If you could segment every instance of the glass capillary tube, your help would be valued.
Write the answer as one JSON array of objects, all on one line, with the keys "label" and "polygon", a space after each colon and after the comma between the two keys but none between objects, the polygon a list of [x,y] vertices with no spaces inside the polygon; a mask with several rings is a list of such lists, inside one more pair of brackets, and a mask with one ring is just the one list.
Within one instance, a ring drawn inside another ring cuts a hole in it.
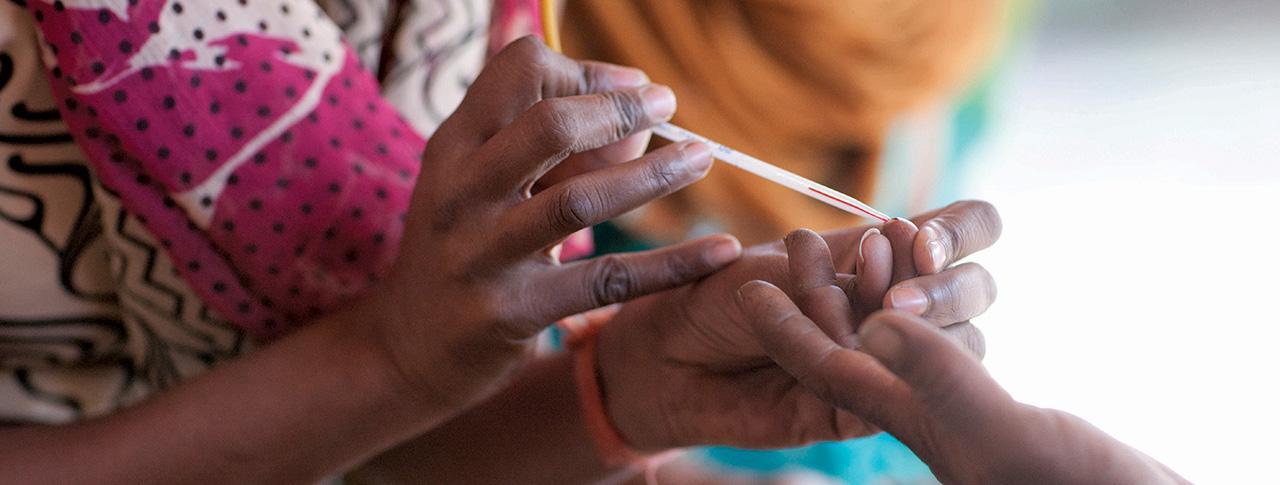
[{"label": "glass capillary tube", "polygon": [[887,215],[853,197],[784,169],[732,149],[722,144],[670,123],[664,123],[652,129],[655,134],[674,142],[680,142],[690,140],[702,142],[712,147],[713,157],[743,170],[786,187],[851,214],[886,222],[890,219]]}]

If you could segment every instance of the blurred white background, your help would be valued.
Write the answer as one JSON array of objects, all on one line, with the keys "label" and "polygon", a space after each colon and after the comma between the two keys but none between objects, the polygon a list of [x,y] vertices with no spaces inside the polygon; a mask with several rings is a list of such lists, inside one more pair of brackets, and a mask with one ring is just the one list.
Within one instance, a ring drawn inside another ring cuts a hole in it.
[{"label": "blurred white background", "polygon": [[1073,412],[1175,468],[1193,481],[1211,483],[1255,483],[1280,481],[1272,461],[1280,450],[1280,376],[1280,233],[1276,213],[1280,206],[1280,1],[1062,0],[1042,4],[1038,28],[1014,50],[1014,64],[1001,83],[994,129],[974,155],[978,165],[967,194],[995,202],[1005,219],[1005,234],[998,246],[979,258],[994,274],[1002,291],[995,307],[980,322],[988,335],[990,371],[1020,400]]}]

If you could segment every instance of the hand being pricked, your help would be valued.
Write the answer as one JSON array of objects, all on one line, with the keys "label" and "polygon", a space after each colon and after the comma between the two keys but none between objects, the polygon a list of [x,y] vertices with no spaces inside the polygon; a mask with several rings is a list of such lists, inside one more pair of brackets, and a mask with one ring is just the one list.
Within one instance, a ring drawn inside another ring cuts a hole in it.
[{"label": "hand being pricked", "polygon": [[964,348],[950,329],[941,330],[923,318],[899,311],[880,311],[861,321],[838,284],[826,242],[809,231],[800,231],[788,237],[792,286],[789,293],[766,281],[750,281],[739,290],[740,303],[766,353],[799,383],[823,401],[897,437],[927,463],[941,482],[969,484],[990,483],[1185,483],[1183,478],[1144,454],[1117,441],[1081,419],[1060,411],[1034,407],[1014,401],[986,372],[971,351]]}]

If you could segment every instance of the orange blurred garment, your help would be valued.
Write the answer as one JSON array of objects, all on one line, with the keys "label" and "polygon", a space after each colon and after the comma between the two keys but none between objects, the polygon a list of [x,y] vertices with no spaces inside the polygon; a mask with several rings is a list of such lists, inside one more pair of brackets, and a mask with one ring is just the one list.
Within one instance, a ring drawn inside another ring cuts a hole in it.
[{"label": "orange blurred garment", "polygon": [[[997,0],[568,0],[562,34],[566,51],[575,57],[597,59],[639,67],[676,91],[680,104],[675,123],[861,198],[870,195],[883,142],[890,123],[905,110],[955,89],[978,65],[995,25]],[[862,221],[746,173],[721,165],[705,180],[668,199],[651,205],[626,222],[629,228],[662,242],[682,238],[701,221],[711,221],[749,242],[775,239],[793,227],[832,228]]]}]

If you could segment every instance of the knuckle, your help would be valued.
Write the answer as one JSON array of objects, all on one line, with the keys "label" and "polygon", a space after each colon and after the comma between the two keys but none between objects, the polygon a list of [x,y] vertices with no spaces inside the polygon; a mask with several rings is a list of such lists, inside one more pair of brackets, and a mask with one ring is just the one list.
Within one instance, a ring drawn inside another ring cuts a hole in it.
[{"label": "knuckle", "polygon": [[623,257],[615,255],[608,255],[597,259],[592,292],[592,302],[597,306],[602,306],[626,300],[637,288],[636,276],[634,270]]},{"label": "knuckle", "polygon": [[549,62],[548,56],[550,52],[541,40],[535,36],[529,35],[518,39],[512,42],[500,52],[495,62],[518,64],[524,71],[532,73],[541,72]]},{"label": "knuckle", "polygon": [[573,112],[562,98],[552,98],[539,101],[530,109],[530,113],[541,130],[540,137],[540,142],[558,151],[571,153],[578,143],[578,132],[573,121]]},{"label": "knuckle", "polygon": [[646,180],[650,182],[652,190],[661,193],[669,192],[682,184],[686,171],[675,168],[673,164],[662,161],[651,161],[647,166],[645,171],[646,175]]},{"label": "knuckle", "polygon": [[642,122],[645,112],[642,99],[633,91],[611,91],[599,94],[612,110],[611,128],[611,135],[613,140],[620,140],[632,134]]},{"label": "knuckle", "polygon": [[580,185],[570,184],[555,194],[552,206],[548,213],[550,227],[559,230],[574,230],[591,225],[599,211],[599,203],[589,190],[583,189]]}]

